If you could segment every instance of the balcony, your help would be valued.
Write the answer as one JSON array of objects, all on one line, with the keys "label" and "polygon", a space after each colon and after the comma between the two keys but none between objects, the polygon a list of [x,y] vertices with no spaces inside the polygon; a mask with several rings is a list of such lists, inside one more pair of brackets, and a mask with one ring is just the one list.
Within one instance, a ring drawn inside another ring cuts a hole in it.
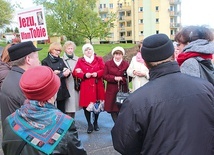
[{"label": "balcony", "polygon": [[125,20],[127,21],[131,21],[131,16],[125,16]]},{"label": "balcony", "polygon": [[102,13],[107,13],[108,12],[108,8],[99,8],[99,12]]},{"label": "balcony", "polygon": [[118,7],[118,11],[121,12],[127,11],[131,11],[131,6],[121,6],[123,7]]},{"label": "balcony", "polygon": [[119,32],[125,32],[125,27],[120,27],[119,30]]},{"label": "balcony", "polygon": [[125,20],[125,16],[120,16],[119,19],[119,21],[124,21]]},{"label": "balcony", "polygon": [[169,10],[170,17],[171,16],[180,16],[180,12],[178,11],[173,11]]},{"label": "balcony", "polygon": [[169,0],[170,5],[179,4],[181,4],[181,0]]},{"label": "balcony", "polygon": [[132,31],[132,27],[130,26],[128,26],[124,29],[127,31]]},{"label": "balcony", "polygon": [[126,36],[125,39],[128,40],[132,40],[132,36]]},{"label": "balcony", "polygon": [[170,23],[170,28],[179,28],[180,27],[180,23]]}]

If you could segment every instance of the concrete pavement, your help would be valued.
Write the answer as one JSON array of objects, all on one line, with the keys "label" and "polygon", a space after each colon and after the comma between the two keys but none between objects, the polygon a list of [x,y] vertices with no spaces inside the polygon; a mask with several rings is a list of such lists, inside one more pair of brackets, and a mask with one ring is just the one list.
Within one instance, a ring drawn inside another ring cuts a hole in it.
[{"label": "concrete pavement", "polygon": [[[100,131],[94,131],[90,134],[87,134],[87,125],[83,110],[81,110],[76,113],[76,118],[75,118],[77,129],[79,134],[79,138],[80,138],[88,154],[89,155],[120,155],[119,153],[115,151],[112,145],[111,130],[114,124],[111,118],[110,114],[109,114],[105,112],[101,112],[98,120]],[[0,149],[0,155],[3,155],[1,148]],[[2,137],[2,133],[0,132],[1,137]],[[0,141],[1,143],[1,139],[0,137]],[[1,121],[0,124],[1,125]]]}]

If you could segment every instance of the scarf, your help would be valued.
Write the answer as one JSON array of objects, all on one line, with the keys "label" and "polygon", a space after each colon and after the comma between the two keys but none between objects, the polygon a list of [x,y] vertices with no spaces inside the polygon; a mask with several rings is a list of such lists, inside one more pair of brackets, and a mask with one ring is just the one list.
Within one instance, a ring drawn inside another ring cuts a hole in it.
[{"label": "scarf", "polygon": [[90,58],[85,55],[84,56],[85,61],[89,63],[93,63],[92,62],[94,59],[94,53]]},{"label": "scarf", "polygon": [[73,59],[74,55],[75,54],[68,55],[70,54],[65,53],[66,55],[69,59]]},{"label": "scarf", "polygon": [[142,63],[144,63],[144,61],[142,57],[141,52],[137,52],[136,57],[136,61]]},{"label": "scarf", "polygon": [[200,57],[204,59],[212,59],[212,54],[206,54],[194,52],[189,52],[185,53],[180,53],[177,58],[177,61],[180,67],[184,61],[190,58],[196,57]]},{"label": "scarf", "polygon": [[12,114],[8,117],[9,123],[13,131],[20,137],[30,145],[39,150],[47,154],[51,154],[63,137],[68,130],[70,126],[73,122],[73,119],[68,116],[64,114],[53,105],[49,103],[47,103],[43,106],[39,105],[38,101],[30,100],[29,99],[27,103],[26,103]]},{"label": "scarf", "polygon": [[60,59],[59,55],[58,57],[56,57],[49,53],[50,58],[51,62],[53,62],[54,63],[59,61]]},{"label": "scarf", "polygon": [[113,58],[114,63],[118,66],[120,65],[123,59],[122,58],[119,62],[115,60],[117,59]]}]

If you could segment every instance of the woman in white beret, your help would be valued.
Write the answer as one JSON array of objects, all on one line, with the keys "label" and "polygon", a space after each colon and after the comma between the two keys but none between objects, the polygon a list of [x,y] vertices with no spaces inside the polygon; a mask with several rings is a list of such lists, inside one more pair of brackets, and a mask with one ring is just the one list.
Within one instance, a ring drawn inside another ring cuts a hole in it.
[{"label": "woman in white beret", "polygon": [[103,80],[104,64],[102,57],[100,57],[95,54],[93,46],[91,44],[87,43],[87,44],[83,45],[82,49],[83,53],[83,57],[80,57],[78,60],[73,72],[73,75],[81,79],[80,91],[80,95],[79,106],[83,108],[84,112],[88,125],[87,133],[90,134],[94,130],[99,132],[98,119],[99,114],[94,114],[94,121],[92,125],[91,120],[91,112],[86,109],[90,103],[94,103],[97,101],[103,101],[105,96],[105,92]]},{"label": "woman in white beret", "polygon": [[107,82],[106,92],[105,101],[105,105],[104,109],[109,113],[110,113],[113,120],[115,122],[119,112],[120,107],[115,103],[116,99],[116,94],[117,94],[119,90],[118,85],[122,87],[124,92],[127,92],[127,82],[126,77],[127,79],[126,71],[129,65],[128,62],[127,62],[123,60],[123,56],[125,55],[125,51],[122,47],[118,46],[119,47],[115,47],[112,51],[113,58],[105,63],[104,76],[104,80],[108,81]]}]

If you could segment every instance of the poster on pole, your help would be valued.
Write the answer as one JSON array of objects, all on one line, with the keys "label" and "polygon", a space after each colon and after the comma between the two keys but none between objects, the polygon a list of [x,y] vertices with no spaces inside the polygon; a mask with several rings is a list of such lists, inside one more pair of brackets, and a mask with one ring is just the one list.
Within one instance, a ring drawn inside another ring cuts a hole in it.
[{"label": "poster on pole", "polygon": [[21,42],[28,41],[29,41],[47,40],[48,38],[46,23],[43,6],[41,5],[42,6],[38,6],[26,9],[23,9],[17,12],[18,26],[19,31],[20,35]]}]

